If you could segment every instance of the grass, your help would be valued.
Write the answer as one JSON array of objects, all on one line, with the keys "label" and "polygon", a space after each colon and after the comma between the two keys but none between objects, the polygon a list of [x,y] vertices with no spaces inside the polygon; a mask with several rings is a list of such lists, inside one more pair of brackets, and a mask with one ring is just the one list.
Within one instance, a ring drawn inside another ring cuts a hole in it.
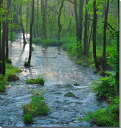
[{"label": "grass", "polygon": [[40,77],[36,78],[26,80],[26,83],[29,84],[36,84],[43,85],[44,87],[45,79],[43,77],[39,76]]},{"label": "grass", "polygon": [[96,123],[99,127],[119,127],[119,98],[117,97],[113,99],[112,100],[110,106],[103,109],[100,109],[94,112],[87,113],[89,114],[85,117],[79,119],[80,121],[84,120],[89,121],[92,123]]},{"label": "grass", "polygon": [[73,37],[70,37],[66,38],[62,38],[61,40],[53,39],[42,40],[41,38],[35,38],[33,39],[33,43],[36,44],[44,46],[61,46],[65,44],[65,43],[74,42],[75,40],[75,38]]},{"label": "grass", "polygon": [[41,116],[48,115],[49,110],[50,110],[47,104],[45,103],[44,98],[43,96],[38,93],[35,95],[33,95],[32,100],[29,104],[24,105],[23,108],[24,113],[23,118],[25,123],[32,123],[33,121],[33,117],[36,116]]}]

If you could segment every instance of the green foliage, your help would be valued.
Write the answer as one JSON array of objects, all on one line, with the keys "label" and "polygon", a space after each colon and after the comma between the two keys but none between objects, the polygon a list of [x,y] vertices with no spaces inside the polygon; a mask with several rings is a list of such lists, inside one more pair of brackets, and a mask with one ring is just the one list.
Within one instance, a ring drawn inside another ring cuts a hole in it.
[{"label": "green foliage", "polygon": [[87,113],[89,114],[85,117],[78,119],[82,121],[83,120],[89,121],[93,123],[96,123],[98,126],[103,127],[119,127],[119,98],[117,97],[113,99],[112,100],[110,106],[103,109],[100,109],[94,112]]},{"label": "green foliage", "polygon": [[3,92],[6,88],[6,86],[3,82],[2,84],[0,80],[0,92]]},{"label": "green foliage", "polygon": [[[8,64],[6,64],[6,72],[5,76],[0,75],[0,93],[2,91],[3,92],[6,88],[7,83],[8,85],[9,79],[11,82],[10,77],[13,76],[18,80],[20,78],[16,76],[16,72],[17,73],[21,72],[21,69],[17,67],[13,67],[12,65]],[[13,80],[13,77],[12,78]]]},{"label": "green foliage", "polygon": [[34,40],[33,38],[33,43],[37,44],[41,44],[43,46],[59,46],[63,45],[64,42],[60,40],[42,40],[39,38],[35,38]]},{"label": "green foliage", "polygon": [[33,123],[33,115],[30,113],[26,113],[25,115],[24,113],[23,119],[25,123],[29,123],[27,124]]},{"label": "green foliage", "polygon": [[13,32],[9,32],[8,34],[8,38],[10,41],[12,36],[12,41],[14,41],[17,37],[17,33],[12,31]]},{"label": "green foliage", "polygon": [[45,79],[43,77],[39,76],[38,78],[26,80],[26,83],[29,84],[37,84],[44,85],[45,81]]},{"label": "green foliage", "polygon": [[115,32],[114,35],[114,40],[112,41],[113,45],[108,51],[110,55],[108,58],[109,62],[113,64],[114,66],[114,70],[117,72],[119,72],[119,32]]},{"label": "green foliage", "polygon": [[25,122],[28,122],[30,120],[31,123],[33,120],[33,116],[38,116],[47,115],[49,111],[49,108],[47,104],[45,103],[44,98],[43,96],[38,93],[38,94],[33,96],[32,99],[32,101],[30,103],[23,106],[24,114],[25,120],[24,118]]},{"label": "green foliage", "polygon": [[6,59],[6,63],[11,64],[12,64],[12,60],[10,59]]},{"label": "green foliage", "polygon": [[77,50],[77,44],[75,43],[67,43],[63,45],[63,49],[67,51],[70,55],[74,55],[77,56],[78,55]]},{"label": "green foliage", "polygon": [[35,38],[33,39],[33,43],[42,45],[43,46],[61,46],[66,44],[64,43],[70,43],[75,41],[75,38],[71,37],[67,38],[62,38],[61,40],[51,39],[43,40],[40,38]]},{"label": "green foliage", "polygon": [[95,92],[96,92],[99,97],[105,98],[114,97],[118,95],[118,89],[116,85],[116,82],[115,77],[113,74],[108,77],[105,77],[98,80],[99,81],[92,86],[92,87],[94,91]]}]

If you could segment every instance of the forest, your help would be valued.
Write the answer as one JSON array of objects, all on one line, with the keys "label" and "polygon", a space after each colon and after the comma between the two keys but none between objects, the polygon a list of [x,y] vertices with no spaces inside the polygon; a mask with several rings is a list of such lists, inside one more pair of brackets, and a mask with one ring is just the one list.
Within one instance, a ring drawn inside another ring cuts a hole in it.
[{"label": "forest", "polygon": [[0,0],[0,127],[27,127],[25,126],[34,127],[119,127],[119,0]]}]

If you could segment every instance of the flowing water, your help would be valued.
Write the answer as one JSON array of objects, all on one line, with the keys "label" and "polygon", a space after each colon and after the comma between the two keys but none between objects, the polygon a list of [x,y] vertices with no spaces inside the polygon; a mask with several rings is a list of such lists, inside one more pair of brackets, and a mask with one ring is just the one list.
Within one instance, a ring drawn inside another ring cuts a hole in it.
[{"label": "flowing water", "polygon": [[[45,100],[48,104],[51,110],[48,116],[39,116],[34,119],[34,123],[28,126],[35,127],[67,127],[96,126],[88,122],[82,121],[84,122],[80,122],[76,119],[85,115],[89,112],[106,106],[106,103],[101,101],[97,101],[96,96],[88,86],[95,80],[97,80],[100,76],[94,74],[92,68],[82,67],[81,65],[77,65],[73,59],[64,51],[60,48],[56,47],[52,47],[44,48],[43,47],[34,45],[34,50],[32,54],[32,60],[30,68],[24,68],[24,62],[27,57],[28,59],[29,51],[29,45],[27,44],[23,50],[22,37],[20,33],[17,40],[13,42],[10,48],[10,55],[14,66],[21,67],[22,71],[19,75],[20,79],[19,81],[10,83],[9,87],[5,92],[0,94],[0,126],[5,127],[9,126],[10,127],[16,126],[17,127],[22,127],[26,126],[22,119],[23,112],[22,105],[29,103],[31,100],[31,91],[34,89],[40,89],[44,91]],[[34,78],[40,75],[46,79],[45,86],[43,87],[36,85],[26,84],[25,80],[30,78]],[[72,92],[76,97],[68,97],[64,96],[67,92]],[[75,82],[78,83],[75,87]]]}]

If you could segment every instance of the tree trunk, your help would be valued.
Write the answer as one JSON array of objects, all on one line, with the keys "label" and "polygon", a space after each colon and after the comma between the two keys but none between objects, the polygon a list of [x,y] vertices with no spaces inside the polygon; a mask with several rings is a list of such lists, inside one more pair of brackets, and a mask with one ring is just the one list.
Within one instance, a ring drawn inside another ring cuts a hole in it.
[{"label": "tree trunk", "polygon": [[109,0],[107,0],[105,4],[105,16],[104,23],[103,36],[103,56],[102,67],[104,71],[106,67],[106,42],[107,38],[106,40],[107,33],[106,35],[107,25],[108,16],[109,8]]},{"label": "tree trunk", "polygon": [[[1,19],[0,21],[0,74],[2,74],[2,37],[1,39],[2,31],[1,33],[2,28],[2,24]],[[0,10],[1,12],[2,5],[2,1],[0,1]],[[2,15],[0,15],[0,19],[2,18]]]},{"label": "tree trunk", "polygon": [[34,17],[34,0],[32,0],[32,10],[31,14],[32,12],[31,17],[30,30],[30,45],[29,49],[30,47],[29,52],[28,65],[29,66],[30,66],[32,54],[32,37],[33,31]]},{"label": "tree trunk", "polygon": [[79,48],[82,52],[82,37],[83,25],[82,26],[83,20],[83,8],[84,0],[80,0],[79,3],[79,25],[78,28],[79,26],[78,34],[79,44]]},{"label": "tree trunk", "polygon": [[2,39],[2,74],[5,75],[5,69],[6,71],[5,67],[6,69],[5,64],[5,58],[6,58],[5,54],[5,50],[6,38],[6,25],[5,20],[2,25],[3,26]]},{"label": "tree trunk", "polygon": [[20,14],[21,21],[20,22],[22,32],[23,36],[23,44],[26,45],[27,44],[25,36],[25,32],[23,24],[23,23],[22,19],[23,21],[22,14],[22,9],[23,11],[22,7],[22,3],[21,3],[19,12]]},{"label": "tree trunk", "polygon": [[96,70],[99,71],[100,70],[97,59],[96,52],[96,40],[97,30],[96,32],[97,28],[97,13],[96,0],[94,0],[93,5],[93,12],[94,10],[93,19],[93,54],[95,66]]},{"label": "tree trunk", "polygon": [[43,31],[42,29],[43,34],[42,38],[43,36],[43,39],[47,39],[47,35],[46,26],[46,16],[47,10],[46,12],[47,6],[47,0],[41,0],[41,7],[42,21],[42,27]]},{"label": "tree trunk", "polygon": [[64,5],[64,0],[62,0],[61,3],[61,5],[59,9],[58,16],[58,32],[57,39],[60,40],[60,36],[62,29],[61,19],[62,9]]},{"label": "tree trunk", "polygon": [[[89,26],[88,28],[89,24],[88,17],[89,17],[87,7],[85,10],[85,17],[84,30],[84,54],[87,55],[88,53],[88,46],[89,48],[88,44],[89,46],[88,37],[88,30]],[[88,1],[90,0],[86,0],[86,5],[88,5]]]},{"label": "tree trunk", "polygon": [[[75,15],[76,27],[76,35],[77,43],[79,41],[78,36],[78,19],[77,6],[77,0],[74,0],[74,9]],[[77,45],[77,47],[78,47],[78,46]]]}]

